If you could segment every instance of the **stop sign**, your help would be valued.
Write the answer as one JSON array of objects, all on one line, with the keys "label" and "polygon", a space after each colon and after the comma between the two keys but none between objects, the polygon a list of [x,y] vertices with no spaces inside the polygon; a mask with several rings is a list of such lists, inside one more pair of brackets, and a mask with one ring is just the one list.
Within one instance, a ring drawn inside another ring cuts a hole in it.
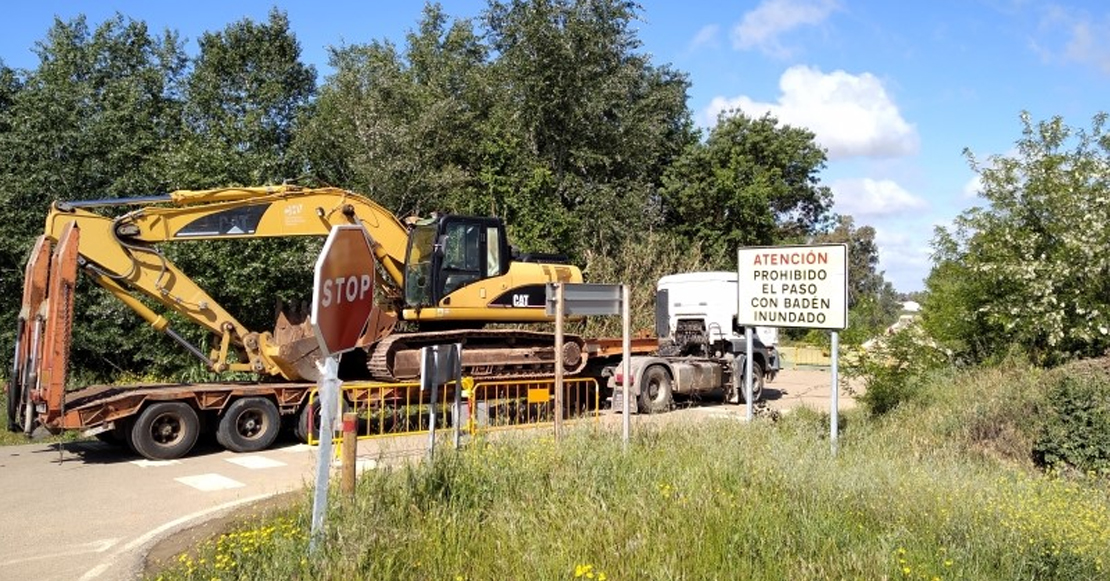
[{"label": "stop sign", "polygon": [[313,327],[325,357],[354,348],[373,307],[374,275],[374,258],[365,228],[360,225],[339,225],[332,228],[315,266],[312,312],[311,317]]}]

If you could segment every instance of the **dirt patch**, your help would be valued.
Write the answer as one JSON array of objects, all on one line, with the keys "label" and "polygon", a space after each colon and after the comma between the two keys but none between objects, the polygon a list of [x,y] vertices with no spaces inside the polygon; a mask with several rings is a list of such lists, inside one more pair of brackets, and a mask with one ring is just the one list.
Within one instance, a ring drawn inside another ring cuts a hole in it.
[{"label": "dirt patch", "polygon": [[159,572],[174,564],[179,555],[186,554],[195,555],[196,548],[207,540],[214,539],[236,527],[257,521],[268,520],[280,513],[293,508],[297,503],[305,498],[305,492],[302,490],[283,493],[243,506],[239,506],[227,513],[175,532],[158,541],[146,554],[143,561],[143,578],[155,577]]}]

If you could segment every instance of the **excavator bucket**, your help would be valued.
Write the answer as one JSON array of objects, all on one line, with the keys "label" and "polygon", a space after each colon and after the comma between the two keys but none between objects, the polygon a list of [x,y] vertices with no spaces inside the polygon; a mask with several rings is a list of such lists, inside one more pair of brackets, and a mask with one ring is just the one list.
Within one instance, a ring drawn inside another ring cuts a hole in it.
[{"label": "excavator bucket", "polygon": [[34,387],[40,345],[37,338],[41,336],[42,322],[39,316],[40,307],[46,295],[50,264],[51,242],[46,236],[40,236],[36,241],[25,268],[24,288],[21,308],[18,315],[13,364],[7,388],[8,431],[16,431],[23,427],[29,432],[31,427],[25,414],[29,387]]},{"label": "excavator bucket", "polygon": [[[277,311],[277,320],[273,335],[274,341],[278,349],[278,357],[285,366],[293,368],[302,380],[317,381],[319,372],[316,363],[319,358],[319,343],[313,331],[310,318],[310,310],[305,303],[286,307],[279,301]],[[396,317],[374,306],[371,312],[362,335],[357,344],[358,348],[365,347],[392,333],[397,321]]]},{"label": "excavator bucket", "polygon": [[277,305],[277,319],[273,335],[274,341],[278,350],[277,357],[283,367],[291,367],[299,378],[308,381],[317,381],[319,372],[316,367],[319,351],[319,346],[312,329],[310,318],[310,309],[303,303],[285,306],[279,299]]},{"label": "excavator bucket", "polygon": [[46,403],[46,417],[40,418],[42,425],[53,428],[53,423],[61,418],[72,337],[74,303],[76,286],[79,238],[80,231],[74,222],[64,227],[52,257],[46,297],[40,309],[44,322],[42,337],[42,356],[38,366],[37,384],[31,387],[31,401],[35,403]]}]

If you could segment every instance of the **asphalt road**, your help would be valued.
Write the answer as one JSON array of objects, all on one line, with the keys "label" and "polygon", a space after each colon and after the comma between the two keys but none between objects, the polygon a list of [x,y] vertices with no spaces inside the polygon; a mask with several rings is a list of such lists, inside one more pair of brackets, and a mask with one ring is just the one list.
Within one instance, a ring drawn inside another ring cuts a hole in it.
[{"label": "asphalt road", "polygon": [[[187,529],[275,495],[300,489],[313,482],[317,449],[302,445],[287,445],[256,454],[234,454],[221,450],[213,444],[201,445],[188,458],[159,462],[144,460],[127,451],[97,441],[65,444],[34,444],[0,447],[0,580],[22,581],[31,579],[47,581],[129,580],[139,576],[145,554],[159,541],[183,529]],[[786,370],[764,389],[769,408],[783,410],[804,405],[828,411],[831,379],[828,371]],[[392,440],[375,440],[360,442],[359,459],[362,469],[370,469],[378,458],[417,456],[424,443],[423,436]],[[658,416],[635,416],[636,421],[697,421],[700,416],[745,415],[744,405],[724,405],[713,401],[681,406],[676,411]],[[854,407],[854,402],[842,391],[839,409]]]}]

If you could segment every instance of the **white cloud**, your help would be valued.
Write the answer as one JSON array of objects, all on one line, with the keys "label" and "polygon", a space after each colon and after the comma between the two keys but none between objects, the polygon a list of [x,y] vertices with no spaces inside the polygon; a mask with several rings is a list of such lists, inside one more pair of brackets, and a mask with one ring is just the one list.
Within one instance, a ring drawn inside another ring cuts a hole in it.
[{"label": "white cloud", "polygon": [[910,193],[892,180],[877,180],[869,178],[847,179],[834,181],[829,186],[834,195],[835,207],[839,213],[850,215],[857,218],[862,217],[889,216],[925,209],[929,206],[925,200]]},{"label": "white cloud", "polygon": [[759,6],[745,14],[741,22],[734,26],[732,33],[733,46],[741,51],[756,48],[769,55],[787,58],[791,52],[779,42],[782,35],[796,28],[820,24],[838,7],[835,0],[764,0]]},{"label": "white cloud", "polygon": [[889,227],[876,227],[876,243],[879,249],[879,269],[884,271],[884,278],[892,283],[896,290],[903,292],[922,290],[924,286],[923,282],[932,267],[931,255],[932,251],[927,241],[916,239]]},{"label": "white cloud", "polygon": [[718,45],[718,34],[720,29],[719,25],[711,24],[703,27],[698,31],[688,44],[687,48],[687,52],[692,52],[702,47],[714,47]]},{"label": "white cloud", "polygon": [[1110,36],[1110,22],[1101,24],[1086,22],[1076,22],[1071,29],[1071,36],[1063,51],[1066,59],[1084,64],[1092,64],[1106,74],[1110,74],[1110,49],[1104,40]]},{"label": "white cloud", "polygon": [[1030,41],[1031,49],[1047,62],[1072,62],[1095,67],[1105,74],[1110,74],[1110,48],[1104,39],[1110,36],[1110,16],[1106,16],[1100,21],[1092,17],[1084,10],[1072,9],[1051,3],[1043,11],[1037,31],[1038,36]]},{"label": "white cloud", "polygon": [[799,65],[787,69],[780,78],[779,86],[782,93],[777,103],[762,103],[745,96],[730,98],[718,96],[712,100],[705,113],[706,125],[713,126],[720,112],[737,109],[752,117],[759,117],[769,113],[784,124],[807,128],[815,134],[817,142],[827,149],[830,160],[861,156],[874,157],[895,157],[915,154],[918,150],[919,138],[915,126],[905,120],[878,78],[869,73],[854,75],[841,70],[826,74],[815,68]]}]

